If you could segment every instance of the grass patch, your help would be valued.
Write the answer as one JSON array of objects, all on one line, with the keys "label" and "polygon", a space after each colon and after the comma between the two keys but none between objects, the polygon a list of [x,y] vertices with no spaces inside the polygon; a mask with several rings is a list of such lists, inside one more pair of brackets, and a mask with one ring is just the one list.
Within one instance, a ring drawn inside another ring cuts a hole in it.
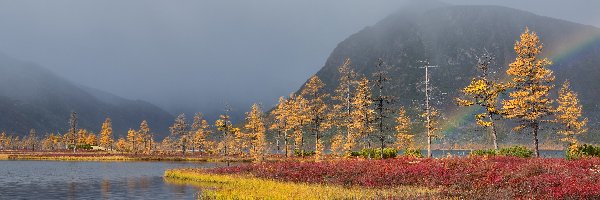
[{"label": "grass patch", "polygon": [[426,198],[434,196],[438,191],[422,187],[401,186],[391,189],[377,189],[353,187],[345,187],[334,185],[313,184],[284,182],[255,178],[250,176],[234,175],[217,175],[182,169],[175,170],[169,170],[165,172],[165,177],[167,181],[172,181],[180,183],[181,180],[190,182],[202,188],[200,198],[207,199],[301,199],[305,200],[310,199],[405,199]]}]

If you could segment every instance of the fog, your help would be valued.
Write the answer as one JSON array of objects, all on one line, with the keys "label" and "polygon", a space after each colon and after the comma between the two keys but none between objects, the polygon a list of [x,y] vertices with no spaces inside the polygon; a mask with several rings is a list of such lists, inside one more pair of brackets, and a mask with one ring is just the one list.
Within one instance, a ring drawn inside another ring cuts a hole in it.
[{"label": "fog", "polygon": [[[100,89],[130,99],[141,99],[155,104],[172,113],[204,111],[209,114],[222,111],[225,104],[229,104],[239,112],[244,112],[254,102],[262,103],[266,107],[272,106],[278,97],[294,91],[310,76],[319,70],[337,43],[366,26],[371,25],[402,7],[406,2],[395,0],[316,0],[294,1],[269,0],[261,1],[173,1],[123,0],[105,1],[72,0],[34,1],[21,0],[17,1],[0,1],[0,51],[10,56],[40,64],[72,82]],[[525,2],[516,0],[493,1],[471,0],[446,1],[455,4],[486,4],[501,5],[529,11],[538,14],[593,25],[600,27],[600,3],[592,0],[584,1],[534,0]]]}]

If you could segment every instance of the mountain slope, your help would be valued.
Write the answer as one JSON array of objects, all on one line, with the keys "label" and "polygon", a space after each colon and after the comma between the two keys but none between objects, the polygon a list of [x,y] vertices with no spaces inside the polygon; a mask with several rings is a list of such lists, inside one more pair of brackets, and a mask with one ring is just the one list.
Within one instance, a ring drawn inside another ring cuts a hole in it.
[{"label": "mountain slope", "polygon": [[89,88],[77,86],[45,69],[35,64],[21,61],[0,54],[0,130],[21,135],[26,134],[31,127],[40,132],[65,132],[67,128],[67,122],[71,111],[78,112],[79,126],[98,132],[104,119],[108,117],[112,118],[115,135],[124,135],[129,128],[137,128],[142,120],[147,120],[154,131],[164,135],[168,129],[168,122],[174,118],[170,114],[151,104],[143,101],[136,101],[124,99],[108,93]]},{"label": "mountain slope", "polygon": [[[578,92],[587,117],[594,123],[600,119],[600,108],[595,100],[600,98],[600,88],[595,86],[600,84],[600,45],[600,29],[567,21],[540,16],[519,10],[495,6],[456,6],[431,3],[416,9],[410,8],[404,9],[384,19],[373,26],[364,29],[342,41],[333,51],[322,69],[316,74],[325,82],[327,91],[332,92],[337,85],[338,76],[337,67],[342,64],[345,58],[351,58],[354,70],[370,77],[377,59],[382,58],[392,68],[389,72],[392,79],[390,93],[399,98],[397,105],[414,107],[423,100],[418,83],[423,81],[424,72],[419,61],[426,61],[440,67],[431,70],[432,82],[439,92],[446,119],[444,123],[454,123],[449,125],[459,129],[446,130],[449,139],[456,137],[472,137],[464,134],[460,136],[453,134],[459,132],[473,132],[471,123],[455,123],[457,119],[472,119],[471,113],[465,113],[463,108],[459,108],[452,103],[461,88],[467,85],[471,78],[476,72],[474,65],[476,60],[475,56],[486,50],[494,56],[499,67],[498,72],[504,74],[507,65],[514,59],[513,45],[526,26],[539,34],[545,47],[544,51],[549,58],[555,62],[551,69],[555,70],[557,88],[566,78],[570,79],[573,89]],[[587,42],[584,50],[580,52],[573,51],[579,46],[571,41]]]}]

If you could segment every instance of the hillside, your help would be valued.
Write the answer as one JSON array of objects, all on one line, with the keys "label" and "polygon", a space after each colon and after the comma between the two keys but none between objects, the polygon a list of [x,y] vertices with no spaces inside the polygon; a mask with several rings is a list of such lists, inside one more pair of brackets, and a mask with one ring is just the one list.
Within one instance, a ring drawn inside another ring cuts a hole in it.
[{"label": "hillside", "polygon": [[[347,58],[351,59],[354,70],[364,75],[371,76],[377,59],[381,58],[390,66],[391,86],[389,93],[399,98],[396,104],[411,107],[414,114],[423,98],[419,88],[424,76],[424,70],[419,68],[422,64],[418,61],[426,61],[439,67],[431,70],[432,84],[436,87],[445,116],[443,127],[446,136],[443,142],[459,139],[474,142],[485,140],[475,135],[479,130],[471,125],[472,112],[456,106],[453,101],[462,87],[466,86],[476,71],[474,65],[476,60],[475,56],[486,50],[494,56],[500,74],[504,73],[508,64],[514,59],[513,45],[526,26],[539,34],[545,47],[544,52],[555,64],[550,68],[555,71],[557,88],[566,79],[570,80],[573,89],[579,93],[585,114],[590,120],[595,128],[600,117],[600,108],[596,102],[600,97],[600,88],[594,86],[600,84],[600,44],[600,29],[584,25],[537,15],[527,12],[509,8],[494,6],[456,6],[431,3],[406,8],[352,35],[343,41],[333,50],[322,69],[315,74],[325,82],[327,91],[332,92],[337,85],[339,74],[336,69]],[[510,127],[505,126],[501,138],[506,138]],[[546,134],[543,138],[553,138],[553,135]],[[591,132],[597,132],[593,127]]]},{"label": "hillside", "polygon": [[124,135],[129,128],[137,128],[142,120],[147,120],[154,132],[164,135],[168,130],[168,123],[174,118],[169,113],[147,102],[136,100],[129,100],[102,91],[73,84],[48,70],[35,64],[17,60],[0,53],[0,131],[22,135],[26,134],[30,128],[34,128],[41,134],[48,132],[63,132],[67,130],[69,114],[72,110],[78,113],[80,127],[89,129],[94,132],[98,132],[104,119],[108,117],[112,118],[115,135]]}]

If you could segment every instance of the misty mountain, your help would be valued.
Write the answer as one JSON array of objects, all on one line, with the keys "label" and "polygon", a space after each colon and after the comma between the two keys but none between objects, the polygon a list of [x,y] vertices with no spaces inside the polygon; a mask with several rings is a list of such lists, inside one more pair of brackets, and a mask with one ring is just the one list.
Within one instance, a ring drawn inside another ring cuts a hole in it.
[{"label": "misty mountain", "polygon": [[[430,70],[432,83],[436,87],[438,107],[442,107],[446,118],[443,123],[454,123],[455,130],[446,130],[446,138],[459,137],[470,137],[464,132],[473,132],[474,127],[471,122],[462,122],[457,119],[473,119],[471,113],[457,112],[463,109],[456,106],[453,100],[476,73],[476,55],[482,55],[485,50],[494,56],[499,74],[504,74],[508,64],[516,57],[512,46],[526,27],[538,33],[544,46],[543,53],[555,62],[551,67],[557,76],[555,94],[565,79],[570,79],[572,87],[579,95],[586,116],[590,118],[591,123],[597,122],[600,117],[600,109],[596,101],[600,98],[600,58],[600,29],[594,27],[542,16],[510,8],[494,6],[455,6],[425,1],[429,3],[409,7],[391,15],[372,26],[366,28],[352,35],[337,45],[327,60],[324,66],[317,74],[325,83],[327,92],[333,92],[338,83],[339,74],[337,69],[347,57],[351,59],[353,69],[359,73],[370,77],[374,70],[377,59],[382,58],[390,67],[389,74],[391,78],[389,94],[399,97],[395,105],[403,105],[412,108],[413,117],[424,97],[421,91],[424,72],[419,61],[426,61],[439,67]],[[572,40],[586,43],[585,48],[579,52],[575,51],[580,45],[573,44]],[[504,135],[510,131],[509,127],[503,129]]]},{"label": "misty mountain", "polygon": [[[125,135],[129,128],[138,128],[141,120],[147,120],[153,132],[163,136],[168,133],[168,124],[173,120],[173,116],[161,109],[147,102],[136,100],[129,100],[95,89],[76,85],[40,66],[35,64],[14,59],[0,53],[0,130],[19,135],[24,135],[32,128],[36,129],[39,134],[50,132],[58,132],[63,133],[68,130],[68,121],[71,110],[78,113],[79,127],[88,129],[97,133],[106,117],[111,117],[113,124],[114,135]],[[106,81],[110,81],[110,77],[106,77]]]}]

